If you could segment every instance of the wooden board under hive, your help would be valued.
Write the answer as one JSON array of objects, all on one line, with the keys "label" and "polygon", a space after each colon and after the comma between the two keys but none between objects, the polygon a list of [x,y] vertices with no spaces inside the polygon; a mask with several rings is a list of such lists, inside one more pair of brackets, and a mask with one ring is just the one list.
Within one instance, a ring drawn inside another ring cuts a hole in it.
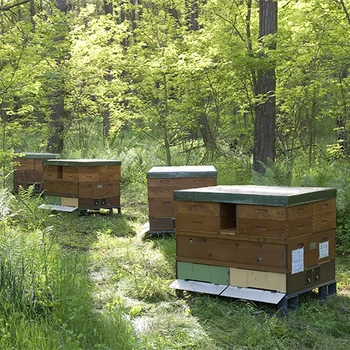
[{"label": "wooden board under hive", "polygon": [[174,190],[213,186],[217,185],[217,172],[214,166],[167,166],[163,167],[154,167],[147,172],[148,189],[149,219],[150,227],[150,232],[157,232],[168,231],[173,232],[175,229],[175,212],[173,194]]},{"label": "wooden board under hive", "polygon": [[34,186],[34,191],[38,193],[42,191],[43,173],[43,166],[42,164],[43,160],[52,159],[56,159],[60,158],[60,154],[50,153],[25,153],[21,156],[19,156],[14,159],[13,190],[17,193],[20,187],[27,190],[29,186]]},{"label": "wooden board under hive", "polygon": [[[43,188],[48,198],[56,197],[60,198],[61,205],[74,206],[84,210],[91,209],[108,209],[117,208],[120,212],[120,192],[121,170],[121,162],[116,160],[82,159],[60,159],[58,160],[49,160],[43,162],[44,170],[44,175]],[[55,199],[56,203],[59,200]]]},{"label": "wooden board under hive", "polygon": [[269,290],[278,290],[285,293],[294,293],[303,288],[333,280],[335,276],[334,264],[335,254],[336,212],[336,190],[328,188],[306,188],[247,186],[217,186],[204,188],[174,191],[176,227],[176,258],[180,273],[177,278],[191,279],[200,268],[203,281],[203,271],[210,271],[214,267],[229,269],[230,285],[239,287],[258,288]]}]

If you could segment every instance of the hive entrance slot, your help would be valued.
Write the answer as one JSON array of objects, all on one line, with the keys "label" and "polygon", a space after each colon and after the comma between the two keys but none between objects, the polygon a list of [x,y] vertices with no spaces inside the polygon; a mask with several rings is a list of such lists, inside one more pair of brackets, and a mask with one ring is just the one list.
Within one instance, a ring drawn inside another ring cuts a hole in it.
[{"label": "hive entrance slot", "polygon": [[225,235],[236,235],[236,205],[231,203],[220,203],[220,213],[221,219],[220,230],[220,234]]},{"label": "hive entrance slot", "polygon": [[57,169],[57,178],[58,180],[62,180],[63,176],[63,168],[62,166],[58,166]]}]

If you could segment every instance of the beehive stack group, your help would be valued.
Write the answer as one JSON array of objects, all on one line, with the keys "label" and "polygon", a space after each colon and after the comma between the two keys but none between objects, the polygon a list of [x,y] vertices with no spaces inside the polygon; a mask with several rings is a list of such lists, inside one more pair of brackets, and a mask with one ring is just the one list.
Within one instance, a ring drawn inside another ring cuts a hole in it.
[{"label": "beehive stack group", "polygon": [[206,282],[223,285],[266,290],[290,294],[320,285],[335,278],[336,190],[324,188],[302,188],[251,186],[218,186],[198,189],[175,191],[176,245],[177,279]]},{"label": "beehive stack group", "polygon": [[80,159],[59,159],[55,160],[52,159],[43,161],[43,188],[46,197],[51,203],[63,206],[69,206],[76,207],[80,209],[87,209],[116,208],[120,211],[120,192],[121,170],[121,162],[116,160]]},{"label": "beehive stack group", "polygon": [[175,212],[173,194],[174,190],[213,186],[217,184],[217,172],[214,166],[167,166],[163,167],[153,167],[147,172],[148,188],[149,220],[150,233],[165,232],[175,232]]},{"label": "beehive stack group", "polygon": [[[215,294],[226,296],[233,296],[232,288],[248,288],[244,291],[258,290],[281,294],[277,302],[284,296],[326,286],[334,292],[335,280],[336,193],[336,189],[327,188],[276,187],[258,186],[217,186],[217,172],[214,166],[168,166],[164,167],[153,167],[147,174],[149,221],[149,232],[176,232],[176,279],[172,287],[185,290],[188,282],[201,283],[214,286]],[[44,191],[46,200],[54,205],[72,207],[85,210],[107,208],[120,210],[121,161],[115,160],[81,159],[58,159],[60,155],[28,153],[15,159],[14,190],[18,190],[19,186],[26,188],[31,184],[37,184],[37,191]]]}]

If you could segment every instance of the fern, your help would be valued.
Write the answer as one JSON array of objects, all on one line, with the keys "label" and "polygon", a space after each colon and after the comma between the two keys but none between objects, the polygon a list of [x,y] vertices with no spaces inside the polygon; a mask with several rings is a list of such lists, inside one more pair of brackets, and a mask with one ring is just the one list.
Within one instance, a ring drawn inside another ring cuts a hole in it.
[{"label": "fern", "polygon": [[14,216],[15,214],[11,206],[14,198],[13,195],[11,195],[7,189],[3,189],[0,193],[0,224],[5,224],[6,220]]},{"label": "fern", "polygon": [[286,168],[283,163],[274,163],[269,157],[266,164],[260,162],[264,169],[264,174],[261,174],[253,170],[252,173],[252,184],[258,185],[269,186],[291,186],[291,173],[290,169]]}]

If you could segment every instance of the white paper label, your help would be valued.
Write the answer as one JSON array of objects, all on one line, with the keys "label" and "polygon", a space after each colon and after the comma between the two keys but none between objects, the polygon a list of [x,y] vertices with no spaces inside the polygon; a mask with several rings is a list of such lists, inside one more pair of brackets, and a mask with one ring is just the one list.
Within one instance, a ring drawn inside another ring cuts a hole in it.
[{"label": "white paper label", "polygon": [[321,259],[329,256],[329,241],[325,241],[327,242],[323,242],[319,243],[319,259]]},{"label": "white paper label", "polygon": [[298,248],[300,249],[293,250],[292,253],[292,269],[291,273],[294,274],[304,271],[304,248]]}]

